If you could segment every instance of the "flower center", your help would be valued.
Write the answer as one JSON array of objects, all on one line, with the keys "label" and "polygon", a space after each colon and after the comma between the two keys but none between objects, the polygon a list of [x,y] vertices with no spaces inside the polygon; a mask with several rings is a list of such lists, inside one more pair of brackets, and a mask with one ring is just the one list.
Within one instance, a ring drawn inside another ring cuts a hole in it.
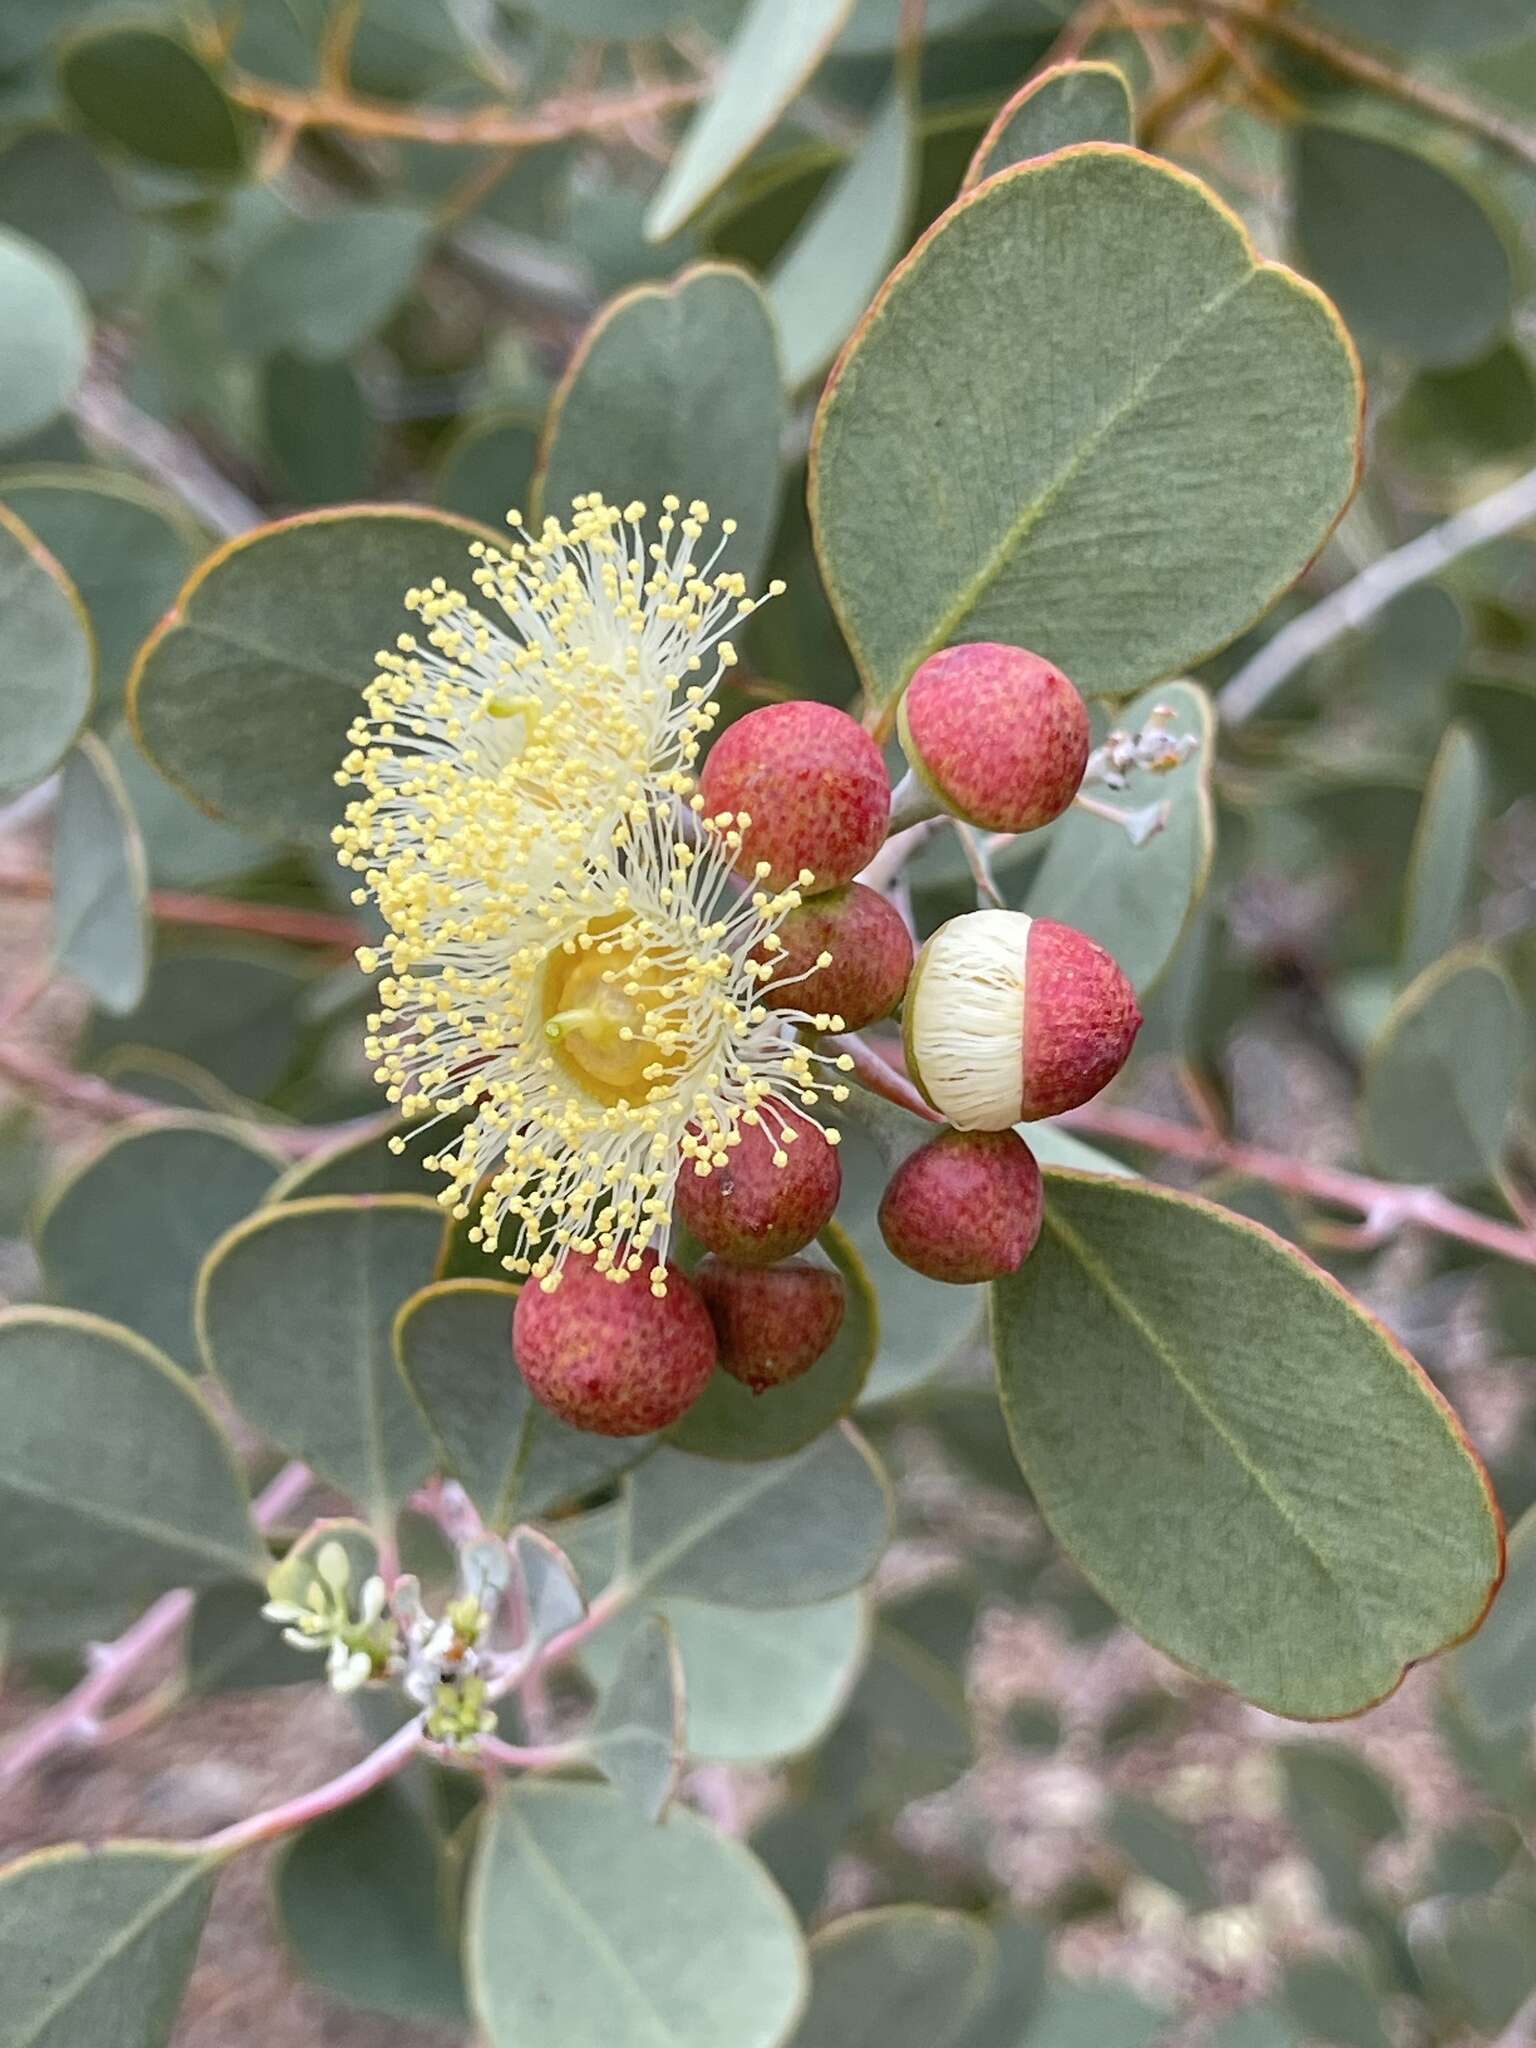
[{"label": "flower center", "polygon": [[564,1070],[605,1103],[644,1100],[659,1079],[682,1064],[681,1051],[662,1014],[673,1006],[676,993],[672,977],[621,924],[605,918],[588,928],[592,944],[573,955],[560,951],[553,956],[546,971],[543,1001],[543,1032]]}]

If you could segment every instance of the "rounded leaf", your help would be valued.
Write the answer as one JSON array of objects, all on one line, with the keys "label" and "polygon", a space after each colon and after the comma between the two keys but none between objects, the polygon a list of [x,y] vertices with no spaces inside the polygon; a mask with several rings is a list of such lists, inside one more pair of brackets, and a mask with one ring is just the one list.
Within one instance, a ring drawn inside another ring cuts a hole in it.
[{"label": "rounded leaf", "polygon": [[176,36],[156,28],[132,25],[105,28],[73,39],[60,59],[60,82],[66,97],[89,130],[145,162],[165,169],[222,178],[240,175],[246,167],[250,124],[224,93],[210,69]]},{"label": "rounded leaf", "polygon": [[0,443],[21,439],[46,425],[70,402],[84,374],[90,343],[90,317],[77,282],[58,259],[24,236],[0,229],[0,358],[6,369],[0,384]]},{"label": "rounded leaf", "polygon": [[[53,771],[82,726],[90,706],[96,655],[88,621],[78,593],[61,568],[22,521],[0,504],[0,613],[6,622],[6,660],[0,674],[0,727],[6,735],[5,764],[0,771],[0,799],[28,788]],[[0,295],[3,299],[3,252],[0,248]]]}]

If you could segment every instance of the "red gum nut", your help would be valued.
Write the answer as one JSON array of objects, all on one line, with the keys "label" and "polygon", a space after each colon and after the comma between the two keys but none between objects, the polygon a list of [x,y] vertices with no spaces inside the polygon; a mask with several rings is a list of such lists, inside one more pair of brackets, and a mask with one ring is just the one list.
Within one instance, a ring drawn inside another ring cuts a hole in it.
[{"label": "red gum nut", "polygon": [[697,1291],[682,1273],[669,1269],[665,1297],[652,1294],[649,1275],[658,1261],[650,1252],[640,1270],[620,1283],[597,1271],[591,1257],[571,1256],[553,1292],[529,1282],[520,1292],[512,1318],[513,1348],[526,1385],[542,1404],[573,1427],[608,1437],[629,1437],[663,1429],[681,1417],[702,1393],[712,1374],[718,1350],[712,1320]]},{"label": "red gum nut", "polygon": [[926,660],[913,675],[898,708],[898,729],[903,749],[917,775],[954,815],[985,829],[1025,833],[1047,824],[1069,806],[1081,785],[1091,745],[1090,717],[1080,693],[1062,673],[1037,654],[1003,644],[982,642],[945,649]]},{"label": "red gum nut", "polygon": [[892,1177],[878,1210],[881,1232],[890,1251],[906,1265],[933,1280],[957,1284],[983,1283],[1016,1271],[1033,1250],[1041,1229],[1043,1196],[1040,1171],[1030,1148],[1012,1130],[997,1132],[946,1132],[909,1156]]},{"label": "red gum nut", "polygon": [[[813,1015],[826,1014],[842,1020],[835,1028],[854,1032],[890,1014],[901,998],[912,966],[914,950],[911,935],[900,913],[879,893],[857,882],[811,898],[787,914],[776,930],[781,949],[764,955],[774,966],[776,981],[764,987],[760,998],[766,1007],[800,1009]],[[816,963],[823,954],[831,954],[830,965],[817,969]],[[783,977],[807,976],[783,986]]]},{"label": "red gum nut", "polygon": [[700,1262],[694,1280],[712,1316],[718,1337],[720,1366],[758,1394],[800,1377],[826,1353],[841,1327],[846,1302],[843,1278],[831,1269],[797,1259],[767,1268],[748,1268],[711,1256]]},{"label": "red gum nut", "polygon": [[[693,1160],[685,1158],[673,1202],[677,1217],[706,1249],[745,1266],[767,1267],[805,1247],[831,1219],[841,1193],[841,1169],[836,1150],[818,1125],[795,1111],[775,1105],[767,1113],[773,1124],[741,1125],[741,1141],[705,1177],[698,1174]],[[783,1145],[777,1135],[782,1120],[796,1135]],[[773,1164],[776,1154],[786,1161],[782,1166]]]},{"label": "red gum nut", "polygon": [[706,815],[747,814],[737,866],[745,874],[765,860],[776,887],[792,886],[808,871],[814,881],[800,886],[825,891],[847,883],[868,864],[885,840],[889,818],[890,782],[879,747],[855,720],[837,708],[807,700],[763,706],[731,725],[712,746],[699,779]]},{"label": "red gum nut", "polygon": [[1059,1115],[1088,1101],[1112,1080],[1127,1058],[1142,1020],[1133,988],[1111,956],[1089,937],[1059,922],[1018,912],[987,910],[952,919],[929,938],[915,963],[902,1014],[909,1073],[932,1105],[958,1130],[1003,1131],[1022,1121]]}]

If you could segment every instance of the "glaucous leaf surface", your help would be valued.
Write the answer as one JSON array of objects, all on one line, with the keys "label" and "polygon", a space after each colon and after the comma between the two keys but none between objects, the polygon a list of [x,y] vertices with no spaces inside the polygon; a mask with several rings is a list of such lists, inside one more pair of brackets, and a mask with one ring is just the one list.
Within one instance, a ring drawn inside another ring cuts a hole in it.
[{"label": "glaucous leaf surface", "polygon": [[443,508],[481,522],[492,529],[499,527],[509,509],[527,509],[537,456],[540,431],[538,419],[517,413],[471,420],[448,444],[433,477],[432,497]]},{"label": "glaucous leaf surface", "polygon": [[24,1308],[0,1313],[0,1399],[7,1425],[0,1443],[0,1611],[89,1605],[110,1597],[148,1597],[175,1586],[262,1575],[266,1565],[231,1448],[189,1381],[165,1356],[133,1333],[100,1319],[60,1309]]},{"label": "glaucous leaf surface", "polygon": [[164,775],[213,813],[256,834],[325,844],[347,801],[334,778],[378,648],[390,646],[407,623],[404,594],[441,573],[455,589],[468,587],[470,541],[493,537],[453,515],[415,508],[374,506],[301,514],[242,536],[204,560],[142,652],[129,683],[129,707],[139,741]]},{"label": "glaucous leaf surface", "polygon": [[142,1001],[123,1018],[94,1014],[86,1031],[83,1052],[88,1062],[105,1064],[109,1055],[123,1048],[145,1048],[195,1063],[235,1096],[257,1101],[269,1095],[289,1073],[299,1052],[303,1031],[300,1003],[311,982],[311,961],[292,947],[230,935],[196,943],[159,946]]},{"label": "glaucous leaf surface", "polygon": [[1463,937],[1477,872],[1478,845],[1487,805],[1487,777],[1477,739],[1464,725],[1453,724],[1446,730],[1432,766],[1415,835],[1405,887],[1402,974],[1406,982],[1436,962]]},{"label": "glaucous leaf surface", "polygon": [[921,1906],[888,1906],[834,1920],[817,1931],[810,1942],[811,1988],[808,2006],[791,2040],[791,2048],[947,2048],[959,2040],[984,1997],[996,1959],[996,1942],[980,1917]]},{"label": "glaucous leaf surface", "polygon": [[1272,1711],[1310,1720],[1358,1712],[1393,1690],[1408,1667],[1469,1633],[1483,1617],[1503,1567],[1502,1531],[1485,1474],[1440,1396],[1406,1354],[1321,1271],[1271,1234],[1207,1203],[1146,1184],[1053,1172],[1047,1176],[1046,1228],[1026,1267],[993,1289],[999,1391],[1015,1452],[1046,1522],[1096,1588],[1130,1624],[1178,1661]]},{"label": "glaucous leaf surface", "polygon": [[0,444],[29,436],[56,418],[73,396],[85,371],[91,336],[89,312],[76,279],[52,253],[20,234],[0,229],[0,358],[7,368],[0,389]]},{"label": "glaucous leaf surface", "polygon": [[1029,2048],[1148,2048],[1169,2024],[1167,2011],[1141,1998],[1126,1985],[1104,1979],[1084,1982],[1058,1981],[1049,1988],[1028,2032]]},{"label": "glaucous leaf surface", "polygon": [[693,117],[646,215],[646,232],[653,241],[664,241],[684,226],[756,147],[807,82],[848,19],[855,0],[753,0],[732,41],[707,101]]},{"label": "glaucous leaf surface", "polygon": [[280,476],[283,497],[301,505],[321,505],[363,497],[369,489],[379,452],[380,426],[356,371],[345,361],[311,359],[303,355],[283,352],[270,357],[261,368],[261,405],[265,444]]},{"label": "glaucous leaf surface", "polygon": [[[43,779],[58,765],[86,718],[92,700],[96,654],[88,619],[76,589],[54,558],[17,516],[0,504],[0,611],[6,619],[7,658],[0,676],[0,714],[6,737],[5,761],[0,773],[0,797],[17,794]],[[4,250],[0,246],[0,296],[4,289]]]},{"label": "glaucous leaf surface", "polygon": [[632,2032],[678,2048],[776,2048],[788,2038],[806,1995],[803,1939],[785,1900],[751,1853],[682,1807],[651,1824],[607,1787],[523,1781],[503,1790],[484,1825],[467,1907],[466,1958],[472,2008],[492,2048],[525,2048],[531,2038],[558,2041],[561,2048],[609,2048]]},{"label": "glaucous leaf surface", "polygon": [[[1113,716],[1115,726],[1134,733],[1148,725],[1153,713],[1166,708],[1174,714],[1164,728],[1172,736],[1194,736],[1196,748],[1180,766],[1163,775],[1135,775],[1126,791],[1092,790],[1093,801],[1130,818],[1155,806],[1166,807],[1165,823],[1140,843],[1112,820],[1074,806],[1049,828],[1045,857],[1021,893],[1009,883],[1006,856],[995,870],[1006,898],[1033,914],[1058,920],[1086,933],[1108,949],[1138,990],[1144,994],[1169,966],[1207,883],[1214,853],[1216,824],[1212,788],[1215,724],[1208,695],[1197,683],[1170,682],[1147,692]],[[1014,843],[1026,850],[1030,834]]]},{"label": "glaucous leaf surface", "polygon": [[125,721],[114,725],[107,739],[115,767],[126,790],[145,849],[152,884],[166,888],[198,888],[221,884],[266,864],[272,852],[260,839],[238,831],[209,816],[164,778],[139,749]]},{"label": "glaucous leaf surface", "polygon": [[1191,1830],[1151,1801],[1123,1794],[1112,1803],[1105,1826],[1109,1842],[1121,1852],[1135,1869],[1184,1901],[1191,1912],[1211,1911],[1219,1904],[1209,1871]]},{"label": "glaucous leaf surface", "polygon": [[1314,10],[1341,28],[1376,43],[1405,50],[1419,48],[1470,49],[1513,42],[1530,33],[1532,16],[1524,0],[1478,0],[1471,6],[1464,0],[1311,0]]},{"label": "glaucous leaf surface", "polygon": [[300,1457],[355,1502],[376,1529],[390,1520],[432,1463],[432,1446],[420,1416],[396,1370],[391,1340],[394,1318],[403,1300],[429,1280],[440,1254],[445,1221],[440,1207],[426,1198],[388,1196],[297,1201],[269,1206],[222,1236],[204,1262],[198,1292],[196,1322],[205,1359],[244,1416],[292,1456]]},{"label": "glaucous leaf surface", "polygon": [[[144,249],[143,229],[124,201],[119,186],[91,145],[80,136],[41,126],[23,131],[0,152],[0,222],[50,251],[74,274],[84,292],[92,299],[113,297],[132,281]],[[4,30],[0,27],[0,52],[4,47]]]},{"label": "glaucous leaf surface", "polygon": [[966,190],[1003,169],[1062,148],[1088,142],[1134,144],[1134,114],[1129,83],[1117,65],[1099,60],[1055,65],[1033,77],[1007,101],[989,126],[968,168],[961,190]]},{"label": "glaucous leaf surface", "polygon": [[193,1321],[193,1300],[202,1259],[223,1232],[252,1212],[266,1195],[279,1169],[279,1160],[258,1141],[227,1120],[181,1116],[147,1128],[130,1127],[113,1134],[46,1197],[33,1230],[48,1293],[60,1304],[117,1320],[157,1345],[189,1372],[201,1367]]},{"label": "glaucous leaf surface", "polygon": [[1536,1509],[1529,1509],[1510,1532],[1507,1576],[1482,1629],[1456,1651],[1450,1670],[1451,1680],[1467,1709],[1490,1736],[1502,1736],[1527,1726],[1536,1701]]},{"label": "glaucous leaf surface", "polygon": [[74,1845],[40,1850],[0,1871],[0,1979],[6,1986],[6,2048],[85,2048],[85,2043],[113,2043],[115,2048],[166,2048],[197,1951],[218,1865],[213,1860],[170,1842],[110,1842],[97,1847]]},{"label": "glaucous leaf surface", "polygon": [[430,218],[415,208],[389,204],[358,204],[323,216],[291,219],[255,246],[231,281],[225,308],[226,329],[232,343],[244,352],[268,356],[285,350],[315,361],[328,362],[348,355],[382,327],[405,296],[425,256],[432,230]]},{"label": "glaucous leaf surface", "polygon": [[721,559],[755,582],[770,535],[778,493],[779,445],[786,415],[777,345],[768,306],[757,283],[735,267],[708,263],[684,270],[668,285],[639,285],[610,303],[587,331],[552,399],[544,428],[533,491],[536,515],[568,518],[573,496],[595,489],[620,508],[637,498],[659,517],[663,495],[705,500],[715,522],[732,517],[739,523]]},{"label": "glaucous leaf surface", "polygon": [[1511,258],[1501,232],[1472,188],[1424,154],[1399,143],[1310,120],[1298,125],[1292,133],[1296,244],[1306,271],[1336,299],[1343,316],[1358,334],[1424,366],[1444,368],[1474,361],[1490,348],[1508,322],[1513,288]]},{"label": "glaucous leaf surface", "polygon": [[64,760],[55,815],[53,853],[53,951],[56,967],[82,984],[102,1007],[118,1015],[131,1011],[142,997],[148,973],[151,940],[147,863],[131,806],[109,751],[94,734],[83,734]]},{"label": "glaucous leaf surface", "polygon": [[[1128,694],[1224,645],[1276,598],[1322,543],[1355,486],[1360,380],[1348,338],[1328,302],[1288,270],[1259,261],[1240,223],[1195,179],[1129,149],[1090,144],[1005,171],[961,198],[899,266],[850,344],[823,398],[812,440],[811,507],[821,565],[835,609],[872,697],[887,704],[926,655],[951,642],[989,638],[1029,645],[1058,663],[1086,694]],[[965,376],[953,374],[963,336]]]},{"label": "glaucous leaf surface", "polygon": [[243,1581],[228,1581],[207,1586],[197,1593],[186,1635],[185,1667],[188,1690],[194,1694],[261,1689],[272,1685],[315,1684],[320,1668],[315,1657],[284,1642],[281,1632],[261,1613],[268,1600],[267,1588]]},{"label": "glaucous leaf surface", "polygon": [[518,1289],[495,1281],[450,1278],[411,1296],[400,1308],[393,1336],[403,1379],[419,1405],[448,1470],[458,1478],[491,1528],[506,1531],[517,1517],[543,1514],[618,1477],[648,1455],[659,1440],[654,1437],[608,1438],[571,1428],[532,1398],[517,1369],[511,1343],[511,1319]]},{"label": "glaucous leaf surface", "polygon": [[1395,1001],[1367,1057],[1361,1113],[1366,1149],[1375,1166],[1395,1179],[1462,1185],[1488,1179],[1500,1161],[1522,1069],[1529,1052],[1529,1030],[1514,987],[1493,953],[1469,946],[1452,953],[1421,973]]},{"label": "glaucous leaf surface", "polygon": [[672,1628],[664,1617],[653,1612],[641,1619],[622,1645],[583,1745],[586,1754],[613,1787],[648,1821],[659,1821],[673,1794],[683,1752],[686,1714],[684,1670]]}]

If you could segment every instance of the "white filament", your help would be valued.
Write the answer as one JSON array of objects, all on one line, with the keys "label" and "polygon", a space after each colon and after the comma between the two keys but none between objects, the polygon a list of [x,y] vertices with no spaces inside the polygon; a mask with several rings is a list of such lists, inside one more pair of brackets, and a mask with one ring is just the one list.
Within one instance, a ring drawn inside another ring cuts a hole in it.
[{"label": "white filament", "polygon": [[921,1085],[934,1105],[958,1130],[995,1131],[1011,1128],[1022,1115],[1026,950],[1031,918],[1023,912],[988,910],[961,915],[944,925],[925,945],[909,995],[908,1047]]}]

